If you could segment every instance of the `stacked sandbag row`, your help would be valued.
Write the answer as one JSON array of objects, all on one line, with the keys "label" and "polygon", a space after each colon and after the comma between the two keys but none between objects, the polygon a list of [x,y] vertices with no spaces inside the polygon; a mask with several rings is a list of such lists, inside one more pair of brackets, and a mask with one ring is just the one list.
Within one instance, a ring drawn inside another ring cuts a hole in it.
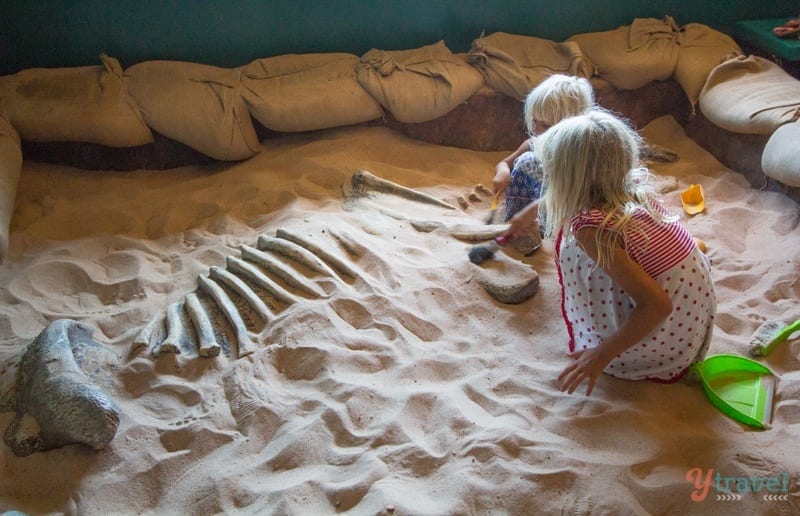
[{"label": "stacked sandbag row", "polygon": [[534,37],[499,33],[476,39],[467,55],[454,54],[441,42],[411,50],[391,51],[373,49],[360,57],[344,53],[295,54],[259,59],[235,69],[178,61],[150,61],[139,63],[123,71],[117,60],[104,55],[99,66],[53,69],[29,69],[0,79],[0,99],[4,99],[10,120],[23,140],[37,142],[58,141],[95,143],[112,147],[140,146],[154,141],[150,129],[218,160],[243,160],[261,150],[252,117],[269,129],[280,132],[308,131],[360,123],[381,118],[385,109],[402,123],[426,122],[442,116],[476,93],[484,84],[518,100],[550,74],[561,73],[586,77],[598,75],[619,89],[632,89],[675,75],[694,104],[709,71],[731,53],[741,52],[730,38],[697,23],[678,28],[671,19],[635,19],[631,25],[609,31],[577,35],[561,43]]},{"label": "stacked sandbag row", "polygon": [[587,77],[598,76],[620,90],[635,90],[651,82],[674,78],[684,90],[692,106],[696,105],[701,90],[711,70],[730,56],[741,54],[741,49],[730,37],[705,25],[693,23],[678,27],[672,18],[668,16],[661,20],[650,18],[635,19],[632,24],[608,31],[578,34],[561,43],[533,37],[497,33],[475,40],[469,54],[469,61],[482,71],[487,85],[514,98],[523,99],[530,89],[554,72]]},{"label": "stacked sandbag row", "polygon": [[797,157],[800,146],[800,81],[789,74],[774,62],[757,56],[740,56],[721,63],[712,71],[700,95],[699,105],[704,116],[717,126],[734,133],[762,135],[769,136],[761,158],[761,167],[764,174],[792,187],[800,187],[800,161]]},{"label": "stacked sandbag row", "polygon": [[0,97],[8,107],[8,118],[23,140],[37,142],[88,142],[113,147],[131,147],[153,142],[152,130],[218,160],[233,161],[250,158],[261,150],[252,117],[269,129],[280,132],[300,132],[350,125],[381,118],[385,109],[404,122],[428,121],[442,116],[476,92],[483,84],[482,76],[461,56],[455,55],[441,42],[407,51],[371,50],[362,57],[344,53],[286,55],[256,60],[242,67],[230,69],[195,63],[172,61],[145,61],[123,71],[118,61],[103,54],[101,66],[54,69],[30,69],[0,79]]},{"label": "stacked sandbag row", "polygon": [[281,132],[307,131],[359,123],[383,117],[383,107],[404,123],[437,119],[471,96],[484,84],[481,75],[463,57],[452,54],[443,42],[408,51],[371,50],[361,58],[345,53],[289,55],[260,59],[235,70],[193,63],[170,61],[145,61],[123,71],[117,59],[101,55],[102,65],[55,69],[31,69],[0,78],[0,98],[7,107],[9,119],[23,140],[35,142],[89,142],[111,147],[129,147],[153,143],[151,129],[218,160],[242,160],[253,156],[261,148],[250,116],[269,129]]}]

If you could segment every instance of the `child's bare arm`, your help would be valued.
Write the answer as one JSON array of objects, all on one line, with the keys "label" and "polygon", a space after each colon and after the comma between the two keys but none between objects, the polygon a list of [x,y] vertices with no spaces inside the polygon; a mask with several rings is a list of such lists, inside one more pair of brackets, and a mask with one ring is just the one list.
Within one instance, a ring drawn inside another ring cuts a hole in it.
[{"label": "child's bare arm", "polygon": [[530,144],[528,139],[518,147],[518,149],[498,163],[495,167],[495,174],[493,178],[493,190],[496,195],[503,193],[508,186],[510,181],[510,176],[514,161],[522,154],[530,150]]},{"label": "child's bare arm", "polygon": [[[610,263],[604,263],[601,267],[617,285],[630,295],[634,301],[635,307],[616,333],[610,336],[594,349],[579,351],[572,356],[576,359],[558,376],[562,391],[566,390],[571,394],[583,381],[588,381],[587,395],[590,395],[597,379],[608,364],[617,356],[641,340],[671,314],[673,309],[671,300],[655,280],[648,275],[621,247],[615,247]],[[596,240],[598,230],[594,228],[583,228],[576,236],[578,242],[589,257],[598,262],[598,252]]]}]

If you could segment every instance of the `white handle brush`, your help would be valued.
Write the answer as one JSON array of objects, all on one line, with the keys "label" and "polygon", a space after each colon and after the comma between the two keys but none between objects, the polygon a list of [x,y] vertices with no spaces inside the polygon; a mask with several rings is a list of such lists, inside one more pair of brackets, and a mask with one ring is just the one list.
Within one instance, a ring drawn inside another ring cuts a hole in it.
[{"label": "white handle brush", "polygon": [[799,319],[788,325],[781,321],[769,321],[762,324],[751,337],[749,345],[749,351],[752,356],[766,356],[773,350],[775,346],[789,338],[789,336],[800,329],[800,319]]}]

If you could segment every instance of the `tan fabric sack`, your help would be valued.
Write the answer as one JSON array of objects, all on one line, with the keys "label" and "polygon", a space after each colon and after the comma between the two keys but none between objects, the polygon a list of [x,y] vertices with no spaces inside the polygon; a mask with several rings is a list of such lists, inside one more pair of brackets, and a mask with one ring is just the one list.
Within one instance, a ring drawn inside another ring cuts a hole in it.
[{"label": "tan fabric sack", "polygon": [[674,75],[675,80],[680,84],[693,107],[697,104],[700,94],[710,72],[719,64],[731,58],[742,54],[741,48],[731,37],[702,24],[696,23],[690,23],[682,27],[678,35],[678,59]]},{"label": "tan fabric sack", "polygon": [[322,53],[316,54],[285,55],[255,60],[242,69],[243,95],[252,116],[268,129],[284,132],[308,131],[357,124],[382,117],[383,111],[377,101],[361,87],[356,78],[355,69],[360,61],[358,56],[344,53]]},{"label": "tan fabric sack", "polygon": [[761,166],[764,173],[786,185],[793,187],[800,187],[800,150],[800,122],[795,122],[782,125],[771,135],[762,154]]},{"label": "tan fabric sack", "polygon": [[699,106],[702,113],[714,124],[728,131],[745,134],[756,134],[771,135],[780,125],[800,119],[800,82],[772,61],[756,56],[740,56],[728,60],[714,68],[711,72],[699,97]]},{"label": "tan fabric sack", "polygon": [[17,188],[22,166],[22,155],[19,135],[16,130],[12,127],[0,104],[0,262],[5,261],[8,251],[10,223],[14,208]]},{"label": "tan fabric sack", "polygon": [[188,62],[170,61],[146,61],[128,68],[125,72],[131,94],[141,108],[145,120],[152,129],[163,135],[187,145],[213,158],[220,160],[243,160],[251,157],[262,149],[249,113],[241,94],[240,70],[235,70]]},{"label": "tan fabric sack", "polygon": [[594,74],[593,66],[583,54],[578,44],[573,41],[561,43],[535,37],[497,32],[485,37],[474,40],[468,55],[468,61],[481,72],[487,85],[513,98],[523,100],[531,90],[549,76],[556,73],[589,78]]},{"label": "tan fabric sack", "polygon": [[357,80],[365,90],[400,122],[411,123],[425,122],[443,116],[474,94],[484,83],[480,72],[468,63],[465,56],[452,54],[442,40],[435,44],[415,49],[399,51],[388,51],[373,49],[362,56],[356,70]]},{"label": "tan fabric sack", "polygon": [[625,90],[637,89],[652,81],[666,80],[672,76],[678,61],[677,33],[679,29],[672,18],[668,16],[661,20],[650,18],[638,18],[629,26],[625,26],[609,31],[579,34],[572,37],[566,41],[576,42],[597,70],[597,74],[618,89]]},{"label": "tan fabric sack", "polygon": [[41,142],[88,142],[114,147],[126,147],[143,145],[153,141],[152,133],[146,124],[137,105],[127,91],[120,64],[116,59],[101,55],[102,66],[58,68],[34,68],[21,71],[13,75],[0,77],[0,98],[4,101],[9,119],[23,140]]}]

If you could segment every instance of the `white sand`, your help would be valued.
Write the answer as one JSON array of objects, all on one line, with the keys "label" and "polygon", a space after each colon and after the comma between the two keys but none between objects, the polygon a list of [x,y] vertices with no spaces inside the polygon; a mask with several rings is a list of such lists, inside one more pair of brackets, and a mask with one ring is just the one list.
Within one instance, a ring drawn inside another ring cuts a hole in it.
[{"label": "white sand", "polygon": [[[780,377],[772,429],[754,431],[729,419],[710,405],[698,383],[633,383],[602,377],[592,396],[560,393],[555,378],[568,361],[551,243],[526,260],[540,274],[540,293],[518,306],[495,303],[475,281],[482,268],[502,274],[524,266],[513,253],[478,268],[466,259],[470,244],[440,232],[420,233],[407,222],[364,210],[343,211],[340,187],[359,168],[451,201],[490,181],[493,167],[506,153],[481,153],[414,142],[384,128],[348,128],[264,142],[260,156],[232,166],[118,173],[25,163],[12,224],[9,262],[0,268],[0,349],[6,353],[26,346],[52,319],[73,318],[96,326],[95,339],[115,352],[92,376],[118,403],[124,415],[109,449],[96,453],[82,446],[69,446],[20,459],[0,445],[0,508],[37,513],[111,514],[327,514],[346,511],[352,514],[791,514],[800,512],[800,341],[785,343],[764,360]],[[678,189],[665,194],[666,202],[680,211],[678,192],[694,181],[704,186],[708,210],[685,221],[691,232],[707,243],[720,303],[711,353],[746,354],[748,338],[763,320],[800,317],[800,209],[783,195],[755,190],[690,140],[672,118],[662,118],[643,131],[651,141],[679,152],[680,162],[653,166],[657,174],[676,177]],[[369,250],[356,265],[368,281],[346,285],[324,285],[332,296],[295,305],[259,336],[258,352],[241,359],[203,359],[130,353],[131,340],[150,318],[195,289],[197,277],[277,228],[288,228],[325,241],[330,232],[351,236]],[[742,493],[739,501],[718,500],[713,484],[705,500],[695,503],[686,474],[693,467],[726,477],[788,477],[788,500],[765,500],[762,493]],[[483,220],[489,203],[474,203],[459,219]],[[440,210],[423,209],[412,216],[437,220]],[[5,429],[14,414],[0,414],[0,431]]]}]

